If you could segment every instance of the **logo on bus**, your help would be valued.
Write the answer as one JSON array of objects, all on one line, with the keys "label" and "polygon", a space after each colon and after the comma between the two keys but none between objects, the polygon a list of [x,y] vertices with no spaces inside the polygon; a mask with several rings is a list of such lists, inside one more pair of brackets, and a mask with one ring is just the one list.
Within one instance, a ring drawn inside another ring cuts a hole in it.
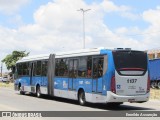
[{"label": "logo on bus", "polygon": [[121,89],[121,85],[117,85],[117,89]]}]

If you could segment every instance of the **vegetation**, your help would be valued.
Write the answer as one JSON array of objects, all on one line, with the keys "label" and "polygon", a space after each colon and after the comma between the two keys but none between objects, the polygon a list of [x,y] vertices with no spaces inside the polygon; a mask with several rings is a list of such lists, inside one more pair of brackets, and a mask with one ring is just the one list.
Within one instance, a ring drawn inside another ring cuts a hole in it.
[{"label": "vegetation", "polygon": [[13,89],[14,88],[14,84],[12,83],[8,83],[0,82],[0,88],[3,87],[5,87]]},{"label": "vegetation", "polygon": [[23,51],[13,51],[12,54],[9,54],[1,61],[6,64],[7,69],[12,71],[12,73],[14,73],[16,62],[22,58],[23,57],[25,57],[29,55],[29,52]]}]

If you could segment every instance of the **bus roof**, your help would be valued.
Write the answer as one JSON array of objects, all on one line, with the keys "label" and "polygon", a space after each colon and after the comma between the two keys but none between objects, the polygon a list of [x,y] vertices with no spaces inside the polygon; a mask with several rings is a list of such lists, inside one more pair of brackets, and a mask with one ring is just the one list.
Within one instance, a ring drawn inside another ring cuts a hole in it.
[{"label": "bus roof", "polygon": [[[55,56],[56,58],[71,57],[81,56],[94,55],[99,55],[102,49],[103,50],[110,50],[112,49],[107,49],[100,47],[102,48],[97,48],[87,49],[77,50],[65,52],[61,52],[54,54],[57,56]],[[49,59],[49,55],[51,54],[43,54],[41,55],[36,55],[24,57],[20,60],[16,62],[18,63],[23,62],[34,61],[38,60]]]},{"label": "bus roof", "polygon": [[49,55],[51,54],[43,54],[41,55],[35,55],[24,57],[16,62],[18,63],[30,61],[41,60],[45,59],[49,59]]},{"label": "bus roof", "polygon": [[105,50],[107,49],[100,47],[102,48],[98,48],[86,49],[77,50],[65,52],[60,52],[56,54],[56,58],[70,57],[82,56],[93,55],[99,55],[101,51],[101,50]]}]

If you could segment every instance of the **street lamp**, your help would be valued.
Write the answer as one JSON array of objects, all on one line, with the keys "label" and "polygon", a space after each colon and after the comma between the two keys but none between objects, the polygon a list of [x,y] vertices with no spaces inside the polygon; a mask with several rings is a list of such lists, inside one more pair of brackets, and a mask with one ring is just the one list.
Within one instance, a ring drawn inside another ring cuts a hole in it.
[{"label": "street lamp", "polygon": [[83,44],[83,49],[85,49],[85,22],[84,13],[92,9],[87,9],[85,10],[82,8],[79,10],[76,11],[81,11],[83,14],[83,41],[84,39]]}]

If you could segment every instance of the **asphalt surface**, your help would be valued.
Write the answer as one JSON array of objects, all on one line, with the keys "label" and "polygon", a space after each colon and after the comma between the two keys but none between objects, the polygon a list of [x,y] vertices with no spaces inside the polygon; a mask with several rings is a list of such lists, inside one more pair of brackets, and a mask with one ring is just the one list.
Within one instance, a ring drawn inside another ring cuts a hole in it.
[{"label": "asphalt surface", "polygon": [[[147,102],[143,103],[125,103],[121,105],[118,107],[109,107],[104,104],[87,104],[87,106],[80,106],[77,101],[60,98],[55,98],[47,96],[45,96],[41,98],[37,98],[36,96],[28,94],[24,95],[20,95],[19,92],[12,90],[14,89],[1,87],[0,90],[0,111],[114,111],[125,111],[123,110],[130,111],[136,110],[141,111],[160,111],[160,101],[156,100],[151,100]],[[88,117],[87,119],[89,120],[92,119]],[[64,119],[64,118],[56,118],[59,119]],[[69,119],[70,118],[66,118],[65,119]],[[92,118],[95,119],[97,118]]]}]

